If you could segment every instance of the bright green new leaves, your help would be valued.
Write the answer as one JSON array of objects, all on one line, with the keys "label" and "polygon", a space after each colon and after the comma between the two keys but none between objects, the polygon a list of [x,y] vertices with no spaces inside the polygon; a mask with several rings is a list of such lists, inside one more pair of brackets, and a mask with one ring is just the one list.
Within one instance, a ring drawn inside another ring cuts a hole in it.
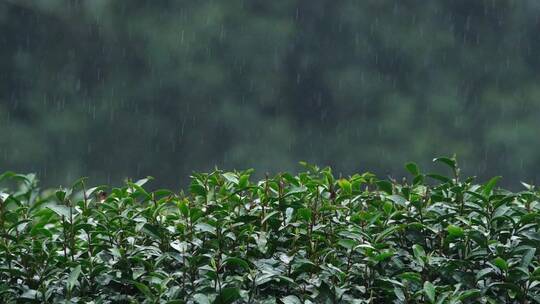
[{"label": "bright green new leaves", "polygon": [[352,186],[350,182],[348,180],[344,179],[340,179],[338,182],[339,185],[342,190],[345,194],[352,194]]},{"label": "bright green new leaves", "polygon": [[449,236],[453,238],[459,238],[463,236],[464,234],[464,230],[460,227],[453,225],[448,225],[447,230]]}]

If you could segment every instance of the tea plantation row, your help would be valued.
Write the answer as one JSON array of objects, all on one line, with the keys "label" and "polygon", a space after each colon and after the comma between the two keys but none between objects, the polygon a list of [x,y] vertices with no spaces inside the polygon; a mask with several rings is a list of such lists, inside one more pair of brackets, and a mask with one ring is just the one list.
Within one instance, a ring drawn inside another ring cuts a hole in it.
[{"label": "tea plantation row", "polygon": [[295,176],[285,173],[255,181],[250,178],[251,171],[194,174],[188,193],[159,190],[151,192],[142,188],[148,179],[131,182],[120,188],[89,187],[83,178],[69,188],[52,191],[39,191],[34,175],[2,174],[0,180],[0,303],[287,303],[540,303],[540,206],[539,190],[525,183],[523,192],[511,192],[496,188],[497,178],[478,184],[471,178],[461,178],[454,158],[435,159],[449,168],[449,175],[423,174],[413,162],[406,165],[411,177],[401,182],[380,179],[369,173],[355,175],[348,178],[335,178],[328,168],[321,169],[304,163],[306,171]]}]

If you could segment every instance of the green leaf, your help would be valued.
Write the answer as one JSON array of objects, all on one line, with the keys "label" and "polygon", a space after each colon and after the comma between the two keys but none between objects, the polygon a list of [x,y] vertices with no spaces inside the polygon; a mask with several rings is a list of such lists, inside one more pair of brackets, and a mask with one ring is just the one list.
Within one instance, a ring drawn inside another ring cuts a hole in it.
[{"label": "green leaf", "polygon": [[350,182],[348,180],[344,179],[340,179],[338,182],[339,185],[343,192],[343,193],[348,194],[352,194],[352,186]]},{"label": "green leaf", "polygon": [[57,190],[55,193],[56,196],[59,201],[63,203],[65,200],[67,194],[66,191],[62,190]]},{"label": "green leaf", "polygon": [[413,253],[416,260],[420,265],[422,267],[424,267],[426,258],[426,254],[424,249],[421,245],[417,244],[413,245]]},{"label": "green leaf", "polygon": [[189,208],[187,202],[188,201],[180,201],[178,205],[180,211],[184,217],[188,217],[189,215]]},{"label": "green leaf", "polygon": [[217,231],[216,232],[216,228],[206,223],[199,223],[195,225],[195,228],[197,228],[197,230],[210,233],[215,235]]},{"label": "green leaf", "polygon": [[482,193],[485,197],[489,197],[498,181],[503,177],[499,176],[496,176],[491,179],[483,186],[483,190]]},{"label": "green leaf", "polygon": [[397,226],[390,226],[380,233],[375,239],[376,242],[378,242],[382,241],[387,237],[392,234],[397,230],[401,228]]},{"label": "green leaf", "polygon": [[457,298],[461,301],[468,299],[468,298],[477,297],[481,295],[481,291],[477,289],[470,289],[472,290],[468,290],[461,292],[460,296]]},{"label": "green leaf", "polygon": [[416,163],[410,162],[406,164],[405,167],[409,173],[410,172],[413,176],[418,176],[420,173],[419,169]]},{"label": "green leaf", "polygon": [[447,230],[450,237],[457,238],[464,236],[464,230],[460,227],[453,225],[448,225]]},{"label": "green leaf", "polygon": [[136,185],[140,187],[141,187],[151,180],[153,180],[153,177],[149,176],[148,176],[145,178],[140,179],[134,183]]},{"label": "green leaf", "polygon": [[500,257],[498,257],[492,260],[492,264],[494,265],[502,271],[507,271],[508,269],[508,265],[506,261]]},{"label": "green leaf", "polygon": [[394,293],[399,300],[403,302],[407,299],[406,298],[402,289],[398,287],[394,287]]},{"label": "green leaf", "polygon": [[393,186],[391,182],[384,180],[380,180],[376,182],[377,187],[378,185],[379,190],[384,192],[390,195],[393,193]]},{"label": "green leaf", "polygon": [[456,169],[456,163],[455,159],[446,157],[438,157],[440,158],[435,158],[434,157],[433,162],[439,162],[445,164],[451,168],[452,170]]},{"label": "green leaf", "polygon": [[188,246],[186,242],[181,242],[177,240],[176,240],[172,242],[171,241],[169,245],[174,249],[181,253],[183,253],[187,251]]},{"label": "green leaf", "polygon": [[391,195],[387,197],[394,202],[396,204],[400,206],[405,207],[407,206],[407,201],[403,196],[397,195]]},{"label": "green leaf", "polygon": [[261,224],[263,224],[272,217],[281,213],[278,211],[273,211],[271,212],[265,216],[261,222]]},{"label": "green leaf", "polygon": [[257,234],[255,238],[257,246],[260,252],[265,253],[266,253],[267,249],[267,245],[268,241],[265,232],[261,232]]},{"label": "green leaf", "polygon": [[298,216],[302,219],[307,222],[311,221],[312,215],[312,213],[310,208],[301,208],[296,212],[298,212]]},{"label": "green leaf", "polygon": [[222,175],[225,179],[231,183],[236,184],[240,183],[237,177],[234,173],[228,172],[227,173],[223,173]]},{"label": "green leaf", "polygon": [[190,193],[201,196],[203,196],[203,197],[207,195],[207,192],[204,186],[201,185],[196,183],[192,183],[190,186]]},{"label": "green leaf", "polygon": [[283,303],[284,304],[302,304],[302,302],[297,296],[293,295],[291,295],[281,298],[281,300]]},{"label": "green leaf", "polygon": [[241,175],[238,183],[238,187],[241,188],[247,188],[249,185],[249,174],[243,174],[245,175]]},{"label": "green leaf", "polygon": [[140,282],[132,281],[131,283],[142,293],[148,298],[153,300],[154,296],[148,286]]},{"label": "green leaf", "polygon": [[532,231],[527,231],[522,233],[522,235],[526,237],[528,240],[532,240],[535,241],[540,242],[540,233]]},{"label": "green leaf", "polygon": [[213,302],[215,304],[228,304],[232,303],[237,300],[241,298],[240,292],[238,288],[225,288],[221,290],[221,292],[216,298]]},{"label": "green leaf", "polygon": [[424,176],[422,175],[417,175],[413,180],[413,184],[416,185],[420,184],[424,182]]},{"label": "green leaf", "polygon": [[303,186],[295,186],[291,187],[284,197],[288,197],[292,195],[303,193],[306,193],[304,192],[308,191],[307,187]]},{"label": "green leaf", "polygon": [[393,204],[389,201],[385,201],[383,205],[383,211],[384,211],[386,215],[388,215],[392,212],[393,208]]},{"label": "green leaf", "polygon": [[424,248],[420,245],[418,244],[414,244],[412,248],[413,248],[413,253],[416,258],[423,259],[427,256],[426,255]]},{"label": "green leaf", "polygon": [[390,250],[379,253],[375,256],[375,260],[378,262],[381,262],[386,260],[390,258],[395,255],[395,252]]},{"label": "green leaf", "polygon": [[349,239],[342,239],[338,240],[338,245],[339,245],[345,248],[345,249],[352,250],[357,243],[356,241]]},{"label": "green leaf", "polygon": [[79,265],[74,268],[73,268],[68,277],[67,282],[67,288],[68,290],[72,290],[75,285],[76,284],[80,274],[81,274],[81,265]]},{"label": "green leaf", "polygon": [[444,183],[448,183],[452,181],[451,179],[445,176],[438,174],[429,174],[425,175],[433,179],[440,181]]},{"label": "green leaf", "polygon": [[420,274],[415,272],[405,272],[399,275],[399,276],[401,279],[413,282],[421,283],[422,279]]},{"label": "green leaf", "polygon": [[[21,299],[34,300],[38,300],[41,296],[41,292],[32,289],[28,289],[24,291],[20,296]],[[1,293],[0,295],[2,295]]]},{"label": "green leaf", "polygon": [[210,299],[207,298],[209,297],[201,293],[198,293],[193,295],[193,300],[198,304],[210,304]]},{"label": "green leaf", "polygon": [[427,281],[425,281],[423,287],[423,289],[424,293],[430,302],[430,303],[434,303],[436,299],[436,291],[435,287],[431,282]]},{"label": "green leaf", "polygon": [[522,257],[520,265],[521,267],[528,268],[530,265],[535,256],[536,248],[529,248],[525,250],[525,252]]},{"label": "green leaf", "polygon": [[161,232],[159,227],[149,224],[144,224],[141,229],[140,231],[153,238],[154,239],[160,239],[161,237]]},{"label": "green leaf", "polygon": [[224,265],[232,265],[237,266],[242,268],[246,271],[249,271],[250,269],[249,265],[245,260],[235,257],[228,257],[230,258],[226,258],[223,262]]},{"label": "green leaf", "polygon": [[70,221],[70,212],[72,212],[69,207],[61,205],[48,205],[47,208],[53,211],[58,215],[61,217],[64,217],[66,221]]},{"label": "green leaf", "polygon": [[534,185],[529,184],[524,182],[520,182],[527,190],[532,191],[534,190]]},{"label": "green leaf", "polygon": [[489,267],[481,270],[476,273],[476,279],[477,281],[482,279],[485,276],[489,274],[494,272],[493,268]]},{"label": "green leaf", "polygon": [[207,296],[203,294],[198,293],[198,294],[193,295],[193,300],[198,304],[210,304],[210,300],[209,300],[208,296]]}]

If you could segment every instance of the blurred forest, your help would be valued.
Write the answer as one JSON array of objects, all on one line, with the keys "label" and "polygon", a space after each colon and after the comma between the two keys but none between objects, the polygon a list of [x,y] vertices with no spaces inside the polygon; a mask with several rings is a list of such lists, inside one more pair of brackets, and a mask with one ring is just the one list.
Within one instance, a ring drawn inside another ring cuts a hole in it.
[{"label": "blurred forest", "polygon": [[323,166],[332,165],[336,173],[348,174],[367,170],[383,176],[405,176],[404,162],[415,161],[429,169],[432,157],[455,154],[467,173],[481,176],[503,175],[505,184],[518,187],[519,181],[540,182],[540,1],[466,0],[443,1],[407,0],[279,0],[213,1],[147,0],[0,0],[0,170],[36,172],[46,186],[66,185],[80,176],[89,176],[91,183],[120,182],[126,177],[155,176],[160,186],[182,187],[193,171],[211,170],[216,166],[226,169],[255,168],[260,173],[299,169],[298,161],[309,161]]}]

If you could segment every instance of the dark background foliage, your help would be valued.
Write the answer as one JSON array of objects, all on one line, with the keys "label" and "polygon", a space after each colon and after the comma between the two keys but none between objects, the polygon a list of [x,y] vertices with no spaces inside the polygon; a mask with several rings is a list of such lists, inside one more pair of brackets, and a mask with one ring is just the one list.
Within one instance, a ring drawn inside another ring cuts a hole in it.
[{"label": "dark background foliage", "polygon": [[255,168],[261,172],[294,169],[299,159],[331,166],[343,174],[368,170],[381,174],[402,175],[402,164],[411,159],[426,166],[434,156],[456,154],[470,173],[484,177],[503,174],[507,185],[514,186],[520,181],[537,182],[540,175],[539,131],[540,6],[537,1],[456,1],[384,0],[205,1],[0,0],[0,170],[36,171],[47,186],[70,182],[80,176],[90,176],[93,182],[118,182],[126,176],[156,176],[163,187],[184,185],[191,171],[205,171],[217,166],[225,168]]}]

